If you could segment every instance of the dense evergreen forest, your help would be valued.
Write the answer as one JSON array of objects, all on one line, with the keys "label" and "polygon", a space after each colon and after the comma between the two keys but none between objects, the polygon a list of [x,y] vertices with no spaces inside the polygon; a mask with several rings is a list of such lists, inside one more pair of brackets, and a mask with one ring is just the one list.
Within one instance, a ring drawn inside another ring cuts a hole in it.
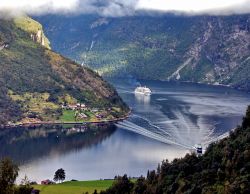
[{"label": "dense evergreen forest", "polygon": [[158,166],[157,170],[148,171],[146,178],[142,177],[140,178],[134,183],[125,175],[121,177],[118,177],[112,187],[105,191],[101,192],[101,194],[171,194],[175,193],[178,194],[186,193],[195,194],[203,193],[202,194],[250,194],[250,106],[248,106],[245,117],[243,118],[242,125],[237,127],[230,135],[230,136],[220,141],[210,145],[202,156],[197,156],[194,154],[187,154],[183,159],[174,159],[172,162],[164,161]]}]

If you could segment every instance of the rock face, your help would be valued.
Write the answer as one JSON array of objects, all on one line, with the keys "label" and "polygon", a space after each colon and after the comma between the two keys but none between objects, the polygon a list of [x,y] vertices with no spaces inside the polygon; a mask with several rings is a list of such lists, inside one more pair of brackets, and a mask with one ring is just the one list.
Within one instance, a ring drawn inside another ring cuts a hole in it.
[{"label": "rock face", "polygon": [[43,46],[45,46],[45,36],[42,30],[38,30],[36,34],[32,33],[31,32],[30,36],[33,41],[38,43],[42,45]]},{"label": "rock face", "polygon": [[17,27],[29,33],[30,37],[34,42],[38,43],[43,46],[49,49],[50,49],[50,43],[48,39],[45,35],[43,31],[43,27],[41,24],[34,20],[29,17],[25,16],[26,17],[19,17],[14,19],[14,22]]},{"label": "rock face", "polygon": [[50,16],[41,17],[37,19],[44,24],[46,35],[53,39],[52,44],[53,48],[69,57],[93,68],[101,74],[107,76],[126,76],[131,75],[137,78],[145,79],[176,80],[230,85],[241,89],[250,90],[250,15],[225,16],[221,17],[203,16],[196,17],[170,16],[153,17],[149,16],[140,16],[104,19],[97,16],[88,16],[87,15],[74,17]]},{"label": "rock face", "polygon": [[4,49],[4,48],[8,48],[9,44],[7,43],[1,43],[0,46],[0,51]]},{"label": "rock face", "polygon": [[0,35],[0,51],[4,49],[9,47],[9,43],[5,42],[7,41],[5,40],[1,37],[1,33]]}]

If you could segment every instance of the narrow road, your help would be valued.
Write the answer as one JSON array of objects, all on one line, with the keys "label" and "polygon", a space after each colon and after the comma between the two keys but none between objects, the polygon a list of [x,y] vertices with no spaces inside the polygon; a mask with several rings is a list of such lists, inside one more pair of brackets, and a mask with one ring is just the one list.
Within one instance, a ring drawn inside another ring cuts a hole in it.
[{"label": "narrow road", "polygon": [[178,68],[172,75],[168,77],[168,80],[173,79],[173,78],[178,80],[179,78],[180,80],[180,76],[179,72],[190,63],[193,58],[194,57],[191,57],[189,58],[180,66]]}]

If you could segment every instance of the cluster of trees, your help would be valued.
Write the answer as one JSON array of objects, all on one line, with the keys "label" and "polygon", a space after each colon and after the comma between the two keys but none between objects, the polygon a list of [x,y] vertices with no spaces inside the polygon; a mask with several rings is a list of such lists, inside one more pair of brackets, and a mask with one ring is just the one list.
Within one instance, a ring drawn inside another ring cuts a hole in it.
[{"label": "cluster of trees", "polygon": [[19,119],[22,112],[19,105],[11,100],[7,95],[7,90],[4,85],[2,81],[1,83],[1,77],[0,79],[0,126],[6,124],[10,119],[13,121],[15,121]]},{"label": "cluster of trees", "polygon": [[201,156],[197,156],[194,154],[187,154],[183,159],[174,159],[172,162],[164,161],[158,166],[157,170],[149,171],[146,178],[142,177],[133,182],[125,175],[117,178],[112,187],[100,193],[102,194],[152,194],[193,193],[212,194],[216,193],[221,194],[246,194],[250,193],[250,105],[247,110],[246,115],[243,119],[242,125],[236,128],[234,132],[231,133],[229,137],[210,145],[205,153]]},{"label": "cluster of trees", "polygon": [[17,165],[16,165],[9,159],[6,158],[0,161],[0,193],[3,194],[30,194],[33,189],[30,185],[28,181],[26,181],[26,178],[23,180],[20,186],[16,186],[15,184],[16,178],[17,178],[19,169]]},{"label": "cluster of trees", "polygon": [[[17,165],[13,163],[13,161],[8,158],[5,158],[0,161],[0,193],[3,194],[31,194],[31,193],[33,189],[31,186],[30,182],[27,177],[27,176],[22,180],[20,185],[17,186],[15,183],[17,176],[18,178],[18,173],[19,169]],[[55,182],[61,182],[65,180],[66,175],[64,169],[60,168],[55,172],[54,179]]]}]

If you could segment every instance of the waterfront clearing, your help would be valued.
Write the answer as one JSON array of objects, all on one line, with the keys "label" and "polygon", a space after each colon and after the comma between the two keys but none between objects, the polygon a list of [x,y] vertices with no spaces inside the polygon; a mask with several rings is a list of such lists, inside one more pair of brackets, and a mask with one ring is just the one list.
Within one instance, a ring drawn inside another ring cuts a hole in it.
[{"label": "waterfront clearing", "polygon": [[33,187],[36,189],[40,190],[40,193],[43,194],[59,194],[57,193],[64,194],[82,194],[86,192],[90,193],[90,194],[94,192],[96,190],[95,189],[99,192],[102,190],[104,190],[110,187],[114,181],[115,180],[96,180],[92,181],[70,181],[59,184],[49,185],[34,185]]}]

